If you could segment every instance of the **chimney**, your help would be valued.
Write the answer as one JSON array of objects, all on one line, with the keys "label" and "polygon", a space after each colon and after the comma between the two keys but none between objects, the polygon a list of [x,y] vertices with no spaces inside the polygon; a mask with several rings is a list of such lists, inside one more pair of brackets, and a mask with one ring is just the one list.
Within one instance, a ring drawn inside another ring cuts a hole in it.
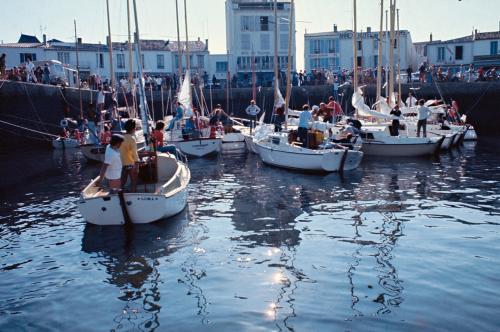
[{"label": "chimney", "polygon": [[333,25],[333,30],[335,33],[338,32],[338,28],[336,24]]},{"label": "chimney", "polygon": [[47,38],[46,34],[43,34],[43,44],[46,45],[47,45]]},{"label": "chimney", "polygon": [[430,39],[429,39],[431,43],[433,40],[433,36],[431,32],[430,34]]},{"label": "chimney", "polygon": [[371,32],[371,27],[367,27],[367,33],[370,34]]},{"label": "chimney", "polygon": [[209,44],[208,39],[205,39],[206,50],[208,50],[208,46]]},{"label": "chimney", "polygon": [[77,40],[78,45],[81,45],[82,43],[82,38],[80,37],[78,37]]}]

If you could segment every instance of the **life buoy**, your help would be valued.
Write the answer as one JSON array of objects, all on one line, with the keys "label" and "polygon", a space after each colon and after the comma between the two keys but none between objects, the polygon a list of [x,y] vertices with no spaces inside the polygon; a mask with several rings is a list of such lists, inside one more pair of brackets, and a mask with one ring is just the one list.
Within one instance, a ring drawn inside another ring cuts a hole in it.
[{"label": "life buoy", "polygon": [[68,121],[66,119],[62,119],[60,122],[60,126],[63,127],[68,127]]}]

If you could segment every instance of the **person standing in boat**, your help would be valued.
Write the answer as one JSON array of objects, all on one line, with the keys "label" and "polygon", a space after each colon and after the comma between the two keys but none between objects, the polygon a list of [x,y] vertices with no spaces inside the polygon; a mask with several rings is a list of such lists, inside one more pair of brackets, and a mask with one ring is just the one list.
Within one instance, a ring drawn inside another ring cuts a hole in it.
[{"label": "person standing in boat", "polygon": [[310,105],[306,104],[302,106],[302,111],[299,117],[298,133],[298,137],[302,143],[304,148],[305,147],[309,146],[308,145],[307,139],[309,126],[310,121],[312,121],[312,115],[310,111],[309,110],[309,106]]},{"label": "person standing in boat", "polygon": [[278,107],[276,110],[276,115],[275,113],[273,124],[274,122],[274,131],[277,132],[281,132],[283,123],[284,123],[286,119],[283,107]]},{"label": "person standing in boat", "polygon": [[390,115],[394,116],[393,117],[391,127],[391,136],[399,136],[399,131],[400,121],[401,111],[399,107],[400,106],[396,104],[394,108],[391,110]]},{"label": "person standing in boat", "polygon": [[105,98],[104,92],[101,85],[100,87],[99,85],[98,89],[97,104],[98,111],[100,117],[101,112],[104,110]]},{"label": "person standing in boat", "polygon": [[406,100],[406,106],[408,107],[412,107],[417,106],[417,99],[413,96],[412,92],[409,92],[408,96]]},{"label": "person standing in boat", "polygon": [[0,79],[4,79],[5,78],[6,70],[6,55],[7,54],[3,53],[2,54],[0,57]]},{"label": "person standing in boat", "polygon": [[103,179],[107,179],[109,188],[113,191],[121,188],[122,163],[120,151],[120,148],[125,138],[121,135],[116,134],[112,136],[109,144],[106,148],[104,160],[100,173],[99,177],[95,184],[97,187],[101,187]]},{"label": "person standing in boat", "polygon": [[125,185],[129,177],[131,182],[130,189],[131,193],[136,191],[136,187],[138,175],[138,165],[140,160],[138,155],[136,137],[135,139],[136,124],[133,119],[128,119],[124,126],[126,133],[123,137],[123,142],[120,148],[121,158],[123,166],[122,173],[121,181],[122,187]]},{"label": "person standing in boat", "polygon": [[326,107],[332,111],[333,113],[334,124],[340,121],[343,113],[343,110],[339,103],[336,102],[333,96],[330,96],[329,98],[329,102]]},{"label": "person standing in boat", "polygon": [[181,121],[184,115],[184,109],[182,105],[179,101],[176,101],[175,103],[176,111],[175,116],[170,122],[169,126],[167,130],[173,130],[177,122]]},{"label": "person standing in boat", "polygon": [[426,129],[427,119],[430,116],[431,112],[429,108],[424,105],[426,103],[425,102],[422,98],[419,102],[419,106],[417,109],[417,121],[418,119],[417,126],[417,137],[420,137],[420,132],[422,128],[423,130],[423,137],[427,137],[426,133]]},{"label": "person standing in boat", "polygon": [[246,109],[245,111],[246,113],[250,118],[250,124],[251,128],[255,128],[257,119],[257,115],[261,112],[261,110],[256,104],[255,100],[251,100],[250,103],[250,104]]}]

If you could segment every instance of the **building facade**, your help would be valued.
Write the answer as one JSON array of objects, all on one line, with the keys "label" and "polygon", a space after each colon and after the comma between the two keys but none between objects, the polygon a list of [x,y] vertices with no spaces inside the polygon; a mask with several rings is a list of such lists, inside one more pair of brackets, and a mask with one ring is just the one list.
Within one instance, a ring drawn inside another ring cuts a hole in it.
[{"label": "building facade", "polygon": [[452,67],[469,66],[471,63],[475,68],[482,67],[488,68],[500,66],[500,51],[499,47],[500,41],[500,31],[488,32],[481,33],[476,30],[473,34],[459,38],[442,41],[440,40],[427,42],[425,46],[425,59],[428,64],[444,67]]},{"label": "building facade", "polygon": [[[48,41],[44,39],[41,43],[18,43],[0,44],[0,54],[5,52],[7,69],[23,64],[28,57],[35,61],[57,60],[66,65],[76,68],[77,64],[76,53],[76,46],[74,42]],[[161,40],[141,40],[142,61],[144,73],[153,76],[162,76],[178,72],[178,47],[177,42]],[[101,43],[84,43],[79,38],[78,43],[78,54],[81,77],[84,79],[90,75],[98,75],[104,79],[109,79],[111,75],[109,53],[109,46]],[[203,42],[199,39],[195,41],[189,41],[191,71],[203,75],[209,63],[208,41]],[[117,80],[128,77],[129,71],[129,47],[128,42],[114,42],[112,63],[115,77]],[[134,76],[138,74],[138,63],[135,53],[134,45],[132,45],[132,61]],[[186,43],[181,41],[182,67],[184,72],[186,67]]]},{"label": "building facade", "polygon": [[[290,22],[291,4],[289,0],[277,0],[277,22],[275,22],[274,11],[274,0],[226,0],[226,28],[227,48],[229,56],[229,70],[231,75],[237,75],[239,83],[247,86],[251,84],[252,71],[256,71],[257,85],[271,85],[274,75],[274,58],[275,50],[277,48],[279,68],[282,72],[286,71],[288,60]],[[296,46],[295,41],[295,19],[292,23],[292,39],[291,51],[292,57],[291,66],[294,71],[296,60],[295,55]],[[276,28],[278,39],[276,44],[274,38]]]},{"label": "building facade", "polygon": [[[354,34],[352,30],[338,30],[336,25],[334,25],[333,31],[316,33],[306,33],[304,36],[304,62],[305,70],[309,72],[312,70],[328,70],[336,72],[346,69],[351,70],[354,62],[353,39]],[[372,31],[369,26],[365,32],[358,32],[357,37],[358,66],[364,69],[376,68],[379,62],[378,55],[378,31]],[[400,33],[400,48],[401,52],[400,61],[400,67],[402,71],[410,67],[415,70],[417,65],[417,59],[415,49],[413,45],[410,32],[403,29]],[[384,32],[382,43],[382,66],[387,67],[389,60],[389,56],[390,40],[389,33]],[[395,60],[397,65],[398,54],[397,35],[394,44]]]}]

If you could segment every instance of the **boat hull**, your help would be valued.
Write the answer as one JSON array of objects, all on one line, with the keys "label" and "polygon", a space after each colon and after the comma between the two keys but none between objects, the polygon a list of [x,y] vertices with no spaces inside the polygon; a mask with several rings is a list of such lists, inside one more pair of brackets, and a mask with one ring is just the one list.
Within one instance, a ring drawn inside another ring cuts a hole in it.
[{"label": "boat hull", "polygon": [[190,156],[199,157],[203,157],[219,153],[221,149],[221,139],[199,139],[197,140],[190,140],[174,142],[175,146],[183,153]]},{"label": "boat hull", "polygon": [[450,135],[446,135],[441,146],[441,150],[447,150],[451,148],[453,143],[455,139],[458,134],[459,133],[457,133]]},{"label": "boat hull", "polygon": [[88,144],[86,145],[82,145],[80,148],[83,154],[87,160],[92,161],[99,162],[103,162],[106,148],[106,146],[104,145]]},{"label": "boat hull", "polygon": [[223,153],[241,153],[246,152],[246,148],[245,137],[240,133],[229,133],[223,135],[221,149]]},{"label": "boat hull", "polygon": [[401,143],[403,144],[393,144],[380,142],[376,142],[364,141],[361,150],[368,156],[398,157],[418,157],[431,155],[435,154],[438,148],[440,148],[442,140],[436,142],[409,144]]},{"label": "boat hull", "polygon": [[[263,162],[267,164],[279,167],[298,170],[325,172],[346,171],[354,169],[358,167],[363,157],[363,153],[359,151],[348,150],[342,151],[343,150],[317,151],[313,151],[313,153],[302,153],[276,150],[266,145],[259,143],[255,143],[258,152]],[[344,153],[348,154],[344,157]]]}]

